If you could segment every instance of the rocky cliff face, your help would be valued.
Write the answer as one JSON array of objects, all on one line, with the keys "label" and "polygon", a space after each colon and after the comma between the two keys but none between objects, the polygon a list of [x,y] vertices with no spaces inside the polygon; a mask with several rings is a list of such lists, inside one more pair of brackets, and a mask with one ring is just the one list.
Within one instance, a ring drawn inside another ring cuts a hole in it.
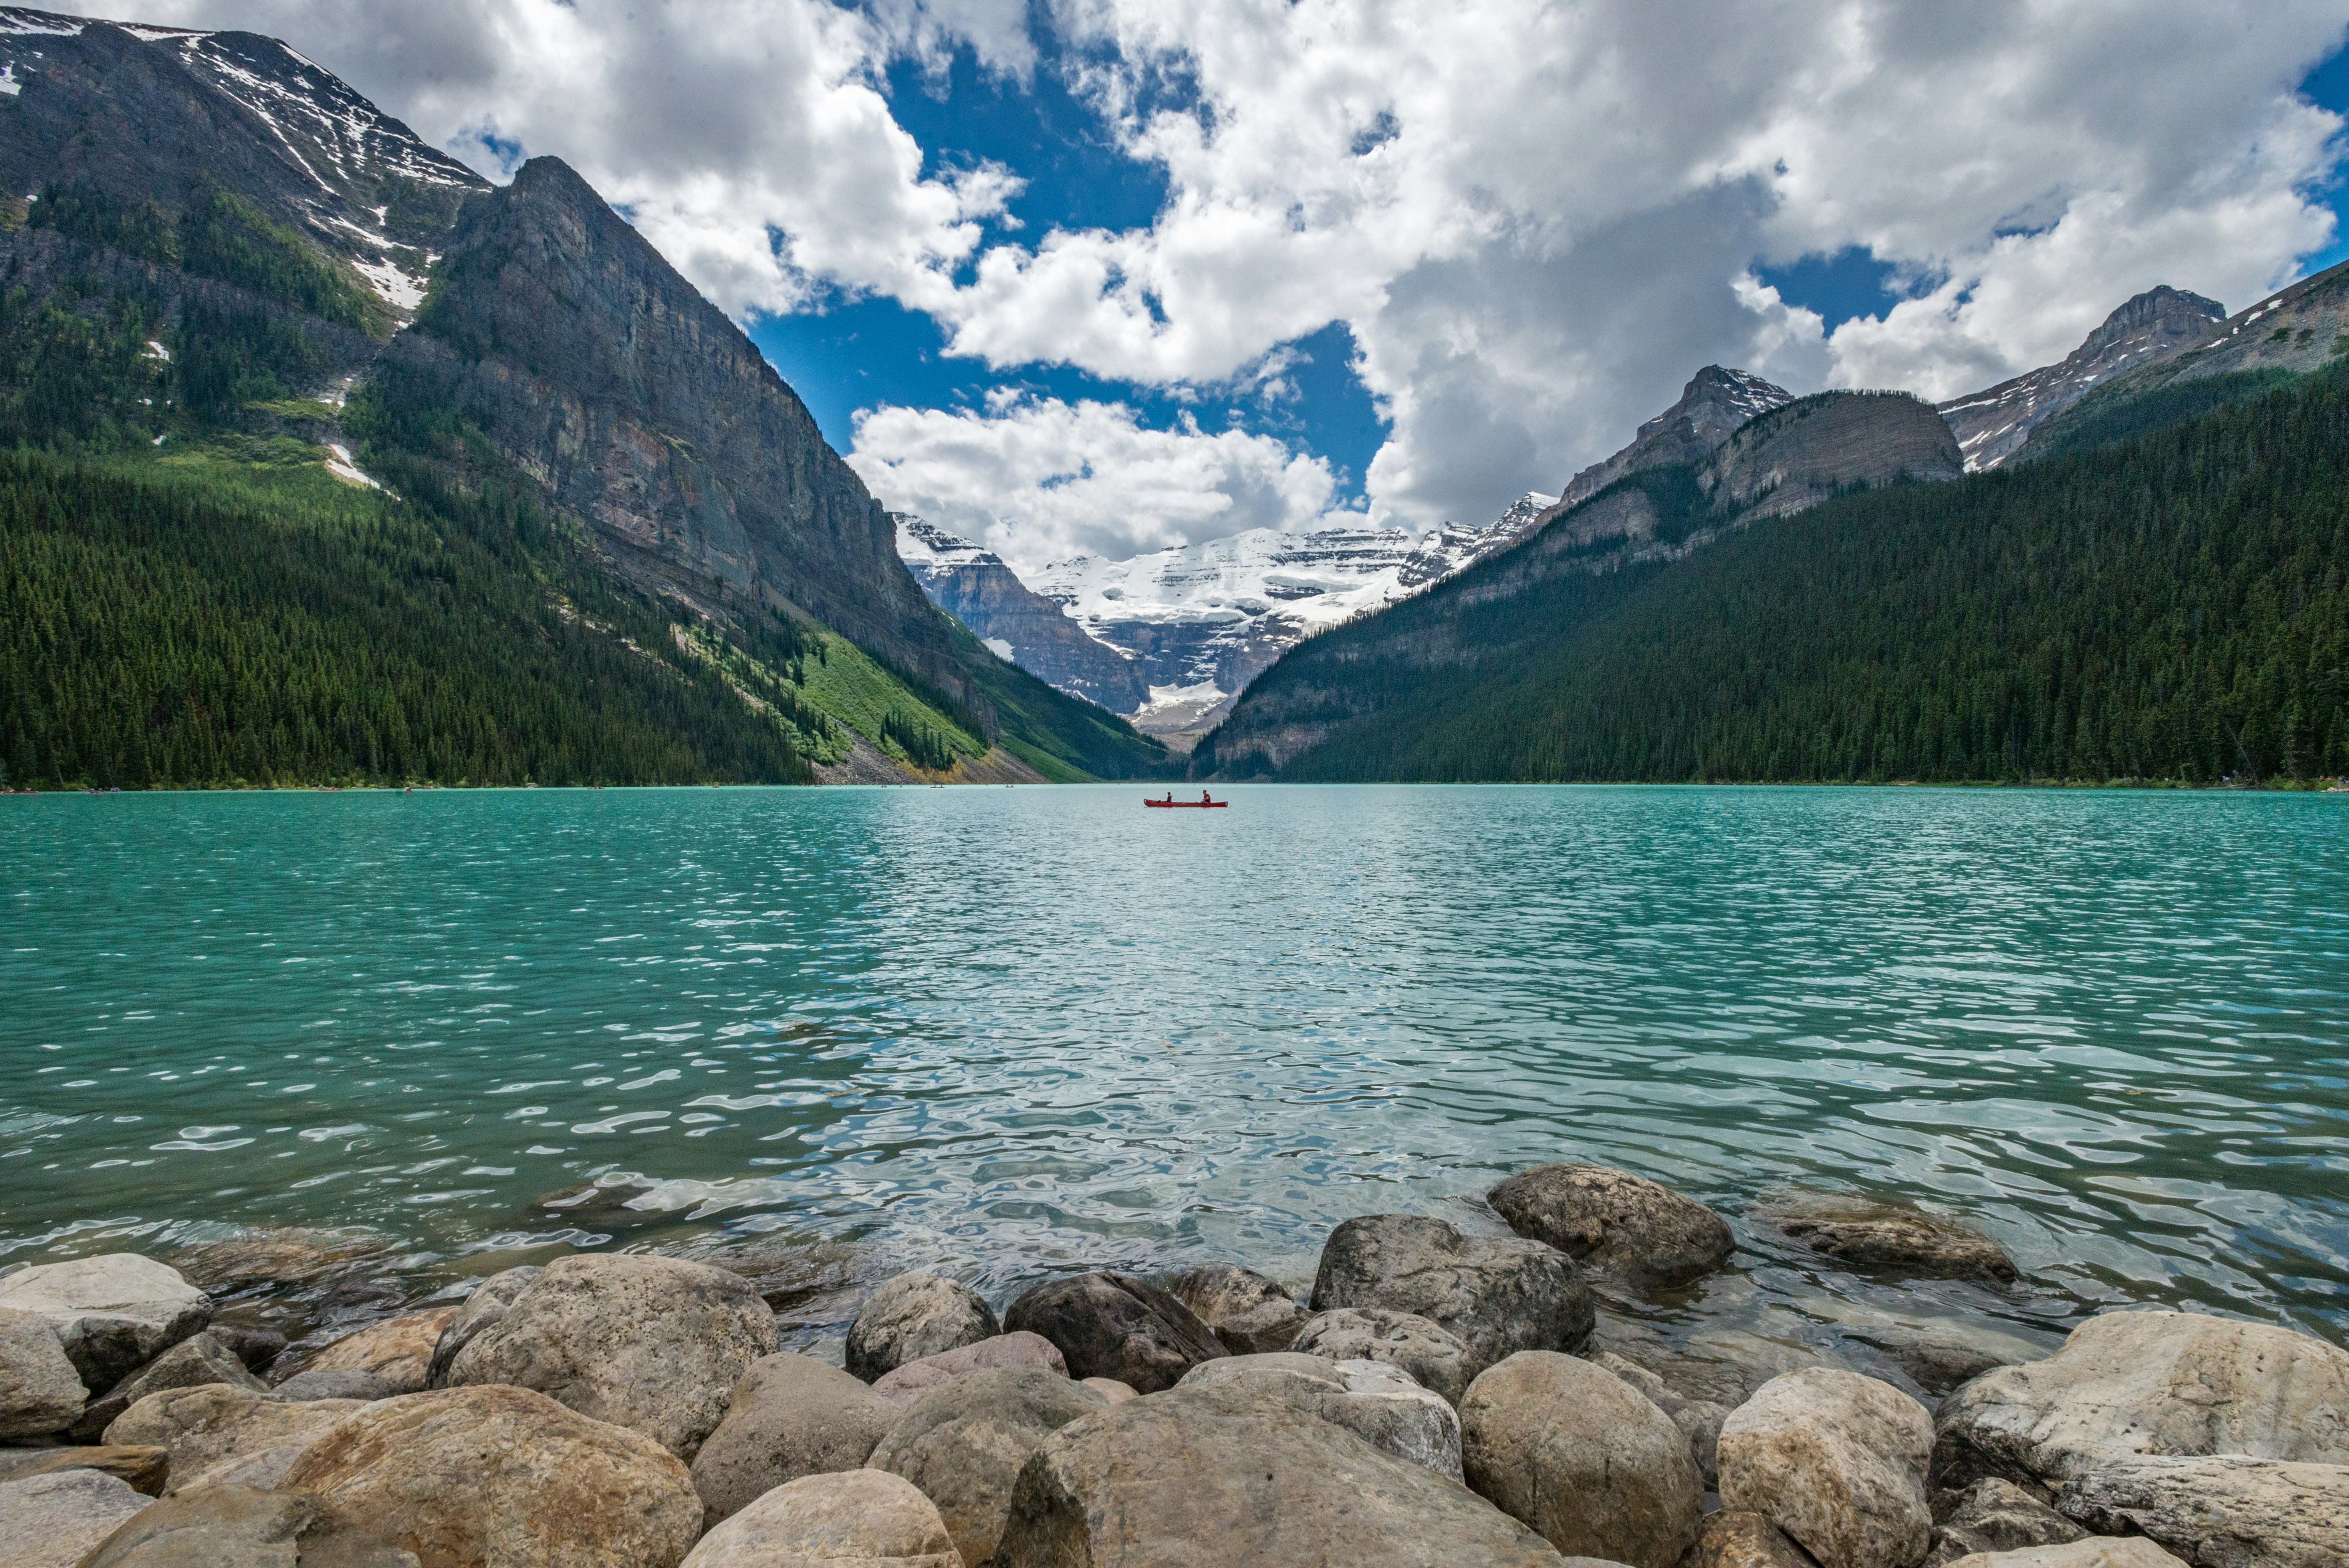
[{"label": "rocky cliff face", "polygon": [[1656,468],[1699,463],[1754,417],[1795,401],[1791,393],[1747,372],[1710,365],[1698,371],[1673,405],[1639,427],[1632,442],[1606,459],[1578,473],[1557,501],[1525,522],[1519,532],[1527,535],[1595,496],[1627,475]]},{"label": "rocky cliff face", "polygon": [[1095,702],[1113,712],[1133,716],[1150,702],[1149,684],[1136,663],[1088,634],[1054,602],[1030,591],[999,556],[908,513],[893,513],[898,554],[930,600],[962,622],[995,653],[1063,691]]},{"label": "rocky cliff face", "polygon": [[2224,307],[2218,302],[2164,285],[2136,296],[2120,306],[2064,361],[1939,406],[1956,437],[1969,472],[2000,467],[2026,443],[2033,432],[2099,386],[2140,366],[2166,360],[2214,336],[2225,320]]},{"label": "rocky cliff face", "polygon": [[1716,513],[1741,521],[1791,514],[1816,504],[1841,490],[1877,487],[1902,480],[1946,480],[1961,477],[1964,464],[1953,433],[1933,407],[1906,393],[1828,392],[1795,401],[1752,420],[1729,438],[1698,470],[1697,482]]}]

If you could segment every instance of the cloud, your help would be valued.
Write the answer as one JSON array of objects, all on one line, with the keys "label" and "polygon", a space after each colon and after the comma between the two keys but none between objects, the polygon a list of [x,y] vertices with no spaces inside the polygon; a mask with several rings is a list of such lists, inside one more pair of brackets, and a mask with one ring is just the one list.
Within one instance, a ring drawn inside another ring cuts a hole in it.
[{"label": "cloud", "polygon": [[1206,432],[1185,413],[1170,430],[1146,429],[1129,407],[1088,400],[1071,402],[1007,391],[989,397],[985,413],[887,407],[859,413],[852,465],[890,509],[914,512],[997,550],[1022,575],[1080,552],[1116,558],[1261,527],[1292,531],[1312,526],[1330,510],[1336,498],[1335,476],[1325,459],[1297,452],[1275,438],[1239,431]]}]

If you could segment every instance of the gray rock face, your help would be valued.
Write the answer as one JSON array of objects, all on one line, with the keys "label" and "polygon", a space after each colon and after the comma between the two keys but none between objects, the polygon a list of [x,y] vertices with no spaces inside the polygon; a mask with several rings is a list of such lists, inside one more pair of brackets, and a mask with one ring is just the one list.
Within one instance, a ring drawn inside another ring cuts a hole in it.
[{"label": "gray rock face", "polygon": [[899,1407],[845,1372],[805,1356],[781,1352],[753,1362],[732,1392],[725,1416],[695,1457],[690,1478],[704,1506],[706,1527],[713,1527],[769,1491],[805,1476],[862,1468],[901,1412]]},{"label": "gray rock face", "polygon": [[81,1561],[80,1568],[295,1568],[297,1564],[333,1568],[419,1568],[418,1558],[364,1529],[356,1519],[309,1493],[227,1484],[170,1498],[149,1507],[116,1529],[95,1552]]},{"label": "gray rock face", "polygon": [[427,1368],[425,1387],[435,1388],[447,1387],[449,1369],[458,1354],[481,1333],[501,1320],[517,1299],[543,1272],[542,1265],[524,1265],[504,1270],[485,1279],[466,1299],[437,1339]]},{"label": "gray rock face", "polygon": [[727,1271],[671,1259],[635,1255],[574,1255],[547,1265],[500,1319],[460,1351],[450,1365],[450,1386],[503,1384],[544,1392],[579,1413],[644,1433],[688,1462],[722,1418],[736,1386],[754,1360],[777,1351],[779,1338],[772,1313],[748,1282]]},{"label": "gray rock face", "polygon": [[1061,689],[1122,714],[1132,714],[1149,701],[1149,679],[1143,665],[1092,636],[1055,602],[1030,589],[998,555],[908,513],[892,513],[900,556],[930,599],[985,641],[1009,645],[1013,662]]},{"label": "gray rock face", "polygon": [[1022,1295],[1005,1315],[1005,1328],[1036,1333],[1060,1347],[1073,1377],[1105,1377],[1123,1383],[1143,1395],[1171,1387],[1195,1366],[1226,1354],[1215,1334],[1178,1300],[1162,1288],[1124,1275],[1102,1272],[1050,1281]]},{"label": "gray rock face", "polygon": [[1726,1510],[1706,1516],[1700,1526],[1697,1540],[1683,1562],[1683,1568],[1816,1568],[1816,1560],[1762,1515],[1749,1511]]},{"label": "gray rock face", "polygon": [[1461,1420],[1443,1397],[1418,1385],[1397,1367],[1370,1360],[1333,1361],[1298,1352],[1236,1356],[1203,1364],[1185,1376],[1177,1387],[1224,1389],[1309,1411],[1352,1431],[1377,1449],[1458,1481],[1463,1479]]},{"label": "gray rock face", "polygon": [[960,1284],[926,1273],[911,1273],[886,1281],[863,1305],[848,1333],[844,1363],[849,1373],[870,1384],[902,1365],[995,1337],[1002,1332],[996,1314],[978,1293]]},{"label": "gray rock face", "polygon": [[299,1373],[269,1389],[273,1397],[294,1403],[327,1399],[370,1401],[417,1390],[400,1386],[369,1372],[354,1369],[311,1369]]},{"label": "gray rock face", "polygon": [[1309,1413],[1226,1390],[1186,1388],[1140,1398],[1073,1422],[1047,1439],[1020,1473],[996,1560],[999,1568],[1139,1568],[1170,1563],[1169,1542],[1198,1542],[1201,1562],[1281,1564],[1286,1568],[1346,1568],[1376,1563],[1385,1568],[1559,1568],[1561,1559],[1540,1537],[1467,1491],[1420,1467],[1381,1452],[1345,1429]]},{"label": "gray rock face", "polygon": [[1430,1318],[1463,1342],[1472,1377],[1518,1350],[1574,1351],[1587,1340],[1595,1321],[1595,1303],[1567,1256],[1540,1242],[1467,1236],[1442,1220],[1393,1213],[1351,1219],[1335,1228],[1323,1251],[1311,1304],[1316,1313],[1342,1308],[1384,1308]]},{"label": "gray rock face", "polygon": [[168,1348],[207,1326],[213,1309],[210,1297],[168,1266],[136,1253],[111,1253],[28,1268],[0,1280],[0,1311],[29,1312],[48,1321],[85,1387],[109,1389]]},{"label": "gray rock face", "polygon": [[1675,1568],[1695,1540],[1703,1508],[1703,1487],[1685,1438],[1659,1408],[1613,1374],[1569,1356],[1548,1351],[1517,1352],[1477,1377],[1461,1406],[1464,1475],[1471,1488],[1537,1531],[1563,1554],[1604,1557],[1642,1568]]},{"label": "gray rock face", "polygon": [[1854,486],[1875,488],[1902,480],[1951,480],[1963,477],[1963,459],[1950,428],[1934,407],[1905,393],[1837,392],[1816,394],[1758,416],[1734,432],[1698,470],[1697,481],[1720,513],[1736,513],[1747,521],[1794,514]]},{"label": "gray rock face", "polygon": [[1419,1315],[1380,1308],[1342,1308],[1309,1317],[1288,1348],[1331,1360],[1368,1359],[1393,1365],[1456,1408],[1473,1380],[1467,1346],[1442,1326]]},{"label": "gray rock face", "polygon": [[91,1470],[78,1470],[0,1484],[0,1539],[10,1568],[70,1568],[150,1501],[117,1478]]},{"label": "gray rock face", "polygon": [[1726,1222],[1710,1209],[1656,1182],[1618,1170],[1592,1164],[1562,1161],[1516,1174],[1491,1189],[1486,1201],[1518,1234],[1546,1243],[1589,1265],[1605,1268],[1636,1283],[1666,1285],[1685,1284],[1723,1266],[1731,1253],[1733,1240]]},{"label": "gray rock face", "polygon": [[873,1392],[901,1405],[971,1372],[990,1369],[1041,1371],[1066,1377],[1069,1369],[1059,1348],[1034,1333],[1014,1331],[901,1365],[872,1383]]},{"label": "gray rock face", "polygon": [[995,1562],[1016,1480],[1026,1462],[1047,1438],[1077,1418],[1110,1408],[1101,1395],[1066,1378],[1033,1371],[978,1371],[922,1397],[904,1412],[870,1457],[869,1467],[907,1480],[936,1504],[967,1568],[983,1568]]},{"label": "gray rock face", "polygon": [[88,1392],[64,1351],[58,1336],[46,1317],[26,1312],[0,1312],[0,1439],[47,1435],[70,1427],[82,1413]]},{"label": "gray rock face", "polygon": [[898,1477],[870,1469],[809,1476],[771,1491],[709,1532],[686,1558],[682,1568],[843,1568],[853,1564],[879,1568],[965,1568],[936,1508],[915,1487]]},{"label": "gray rock face", "polygon": [[481,1564],[483,1568],[675,1568],[699,1532],[703,1510],[684,1466],[662,1446],[631,1429],[588,1418],[534,1391],[498,1385],[423,1392],[370,1404],[307,1449],[284,1479],[286,1488],[307,1491],[427,1563]]},{"label": "gray rock face", "polygon": [[2084,1538],[2087,1532],[2036,1497],[2008,1481],[1990,1478],[1961,1491],[1936,1493],[1931,1501],[1937,1525],[1926,1568],[1936,1568],[1971,1554],[2014,1551],[2023,1548],[2065,1544]]},{"label": "gray rock face", "polygon": [[1695,375],[1671,407],[1640,426],[1630,445],[1574,477],[1556,505],[1532,522],[1527,531],[1587,500],[1626,475],[1657,467],[1700,462],[1754,417],[1794,401],[1793,394],[1746,372],[1709,365]]},{"label": "gray rock face", "polygon": [[293,1404],[224,1384],[153,1393],[140,1399],[107,1429],[108,1445],[161,1448],[168,1452],[173,1480],[196,1475],[228,1460],[281,1449],[305,1447],[367,1406],[360,1402],[332,1400]]},{"label": "gray rock face", "polygon": [[1724,1421],[1718,1445],[1722,1506],[1761,1513],[1828,1568],[1915,1568],[1928,1554],[1932,1522],[1924,1480],[1933,1445],[1931,1420],[1919,1402],[1889,1385],[1849,1372],[1808,1369],[1775,1377]]},{"label": "gray rock face", "polygon": [[2144,1455],[2245,1457],[2335,1465],[2349,1461],[2349,1353],[2289,1329],[2184,1313],[2123,1311],[2084,1322],[2047,1359],[1985,1373],[1951,1394],[1939,1411],[1933,1471],[1935,1487],[1959,1489],[1992,1475],[2048,1491],[2111,1460]]},{"label": "gray rock face", "polygon": [[2349,1466],[2222,1456],[2191,1457],[2145,1455],[2105,1460],[2064,1486],[2056,1505],[2063,1514],[2102,1534],[2143,1534],[2191,1563],[2215,1568],[2334,1568],[2349,1561]]},{"label": "gray rock face", "polygon": [[1287,1351],[1311,1315],[1273,1280],[1235,1265],[1217,1264],[1185,1270],[1168,1282],[1169,1291],[1214,1331],[1220,1343],[1236,1357]]},{"label": "gray rock face", "polygon": [[1918,1278],[1975,1279],[2006,1284],[2019,1277],[2013,1263],[1995,1242],[1968,1224],[1906,1204],[1842,1193],[1785,1192],[1771,1195],[1763,1204],[1762,1218],[1790,1238],[1851,1267]]},{"label": "gray rock face", "polygon": [[117,1417],[147,1394],[217,1383],[255,1393],[266,1392],[264,1385],[249,1372],[231,1349],[207,1330],[174,1346],[103,1396],[91,1401],[68,1433],[76,1442],[96,1443]]}]

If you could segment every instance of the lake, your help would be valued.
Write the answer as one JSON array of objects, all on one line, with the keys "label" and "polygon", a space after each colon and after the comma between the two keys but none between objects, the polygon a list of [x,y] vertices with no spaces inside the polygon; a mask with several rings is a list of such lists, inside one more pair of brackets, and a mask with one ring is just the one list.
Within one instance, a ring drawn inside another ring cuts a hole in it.
[{"label": "lake", "polygon": [[[1733,1321],[1778,1342],[1835,1348],[1874,1314],[1971,1315],[2044,1344],[2082,1314],[2121,1302],[2193,1305],[2349,1335],[2349,796],[1788,789],[1235,787],[1227,812],[1143,811],[1139,787],[52,796],[1,799],[0,1266],[103,1249],[161,1252],[254,1226],[356,1228],[410,1299],[510,1262],[585,1245],[761,1254],[808,1277],[785,1315],[804,1341],[836,1334],[861,1283],[913,1265],[957,1274],[998,1301],[1052,1271],[1237,1260],[1305,1287],[1328,1227],[1357,1213],[1408,1209],[1495,1231],[1478,1196],[1503,1173],[1557,1158],[1619,1164],[1703,1198],[1739,1222],[1737,1266],[1685,1301],[1617,1305],[1660,1334]],[[1759,1195],[1789,1185],[1911,1199],[1971,1218],[2011,1250],[2025,1287],[1900,1286],[1835,1274],[1744,1217]],[[599,1176],[651,1186],[571,1211],[533,1206],[538,1196]],[[384,1310],[359,1294],[317,1311]]]}]

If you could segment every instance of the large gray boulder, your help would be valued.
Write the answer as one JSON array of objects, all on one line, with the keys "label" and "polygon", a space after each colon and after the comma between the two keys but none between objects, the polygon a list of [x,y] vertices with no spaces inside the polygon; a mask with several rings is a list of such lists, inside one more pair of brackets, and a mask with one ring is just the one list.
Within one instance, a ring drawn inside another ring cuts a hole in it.
[{"label": "large gray boulder", "polygon": [[2191,1563],[2220,1568],[2335,1568],[2349,1562],[2349,1467],[2231,1456],[2142,1456],[2107,1460],[2064,1485],[2056,1503],[2061,1512],[2100,1534],[2142,1534]]},{"label": "large gray boulder", "polygon": [[805,1356],[782,1352],[754,1361],[733,1390],[725,1416],[696,1455],[690,1479],[704,1506],[705,1527],[713,1527],[766,1492],[805,1476],[862,1468],[901,1412],[899,1407],[846,1372]]},{"label": "large gray boulder", "polygon": [[1381,1451],[1343,1428],[1308,1412],[1227,1389],[1185,1388],[1143,1398],[1077,1420],[1047,1439],[1019,1474],[996,1562],[998,1568],[1154,1568],[1174,1562],[1282,1564],[1284,1568],[1560,1568],[1562,1559],[1539,1536],[1464,1489],[1419,1466]]},{"label": "large gray boulder", "polygon": [[1475,1491],[1537,1531],[1563,1554],[1612,1559],[1640,1568],[1675,1568],[1695,1540],[1704,1507],[1702,1480],[1685,1438],[1658,1407],[1614,1375],[1570,1355],[1526,1350],[1511,1356],[1476,1378],[1460,1408],[1465,1480]]},{"label": "large gray boulder", "polygon": [[896,1276],[884,1283],[862,1305],[846,1336],[843,1365],[850,1373],[869,1384],[904,1364],[998,1336],[1003,1331],[995,1312],[975,1290],[932,1274],[916,1272]]},{"label": "large gray boulder", "polygon": [[995,1561],[1015,1481],[1027,1461],[1046,1439],[1074,1419],[1111,1408],[1101,1395],[1064,1377],[1032,1370],[978,1371],[922,1397],[905,1410],[871,1455],[870,1468],[899,1476],[917,1488],[936,1504],[967,1568],[984,1568]]},{"label": "large gray boulder", "polygon": [[206,1329],[171,1347],[104,1395],[91,1401],[67,1433],[75,1442],[97,1442],[115,1418],[145,1396],[170,1389],[220,1384],[257,1394],[266,1392],[266,1385],[252,1374],[229,1346]]},{"label": "large gray boulder", "polygon": [[0,1311],[0,1439],[47,1435],[72,1426],[84,1408],[88,1393],[47,1316],[28,1312]]},{"label": "large gray boulder", "polygon": [[437,1339],[427,1367],[425,1387],[434,1388],[447,1387],[449,1370],[457,1355],[479,1335],[502,1319],[520,1295],[543,1273],[543,1265],[519,1265],[489,1276],[470,1294]]},{"label": "large gray boulder", "polygon": [[1726,1510],[1707,1515],[1701,1523],[1696,1541],[1682,1562],[1682,1568],[1817,1568],[1816,1560],[1762,1515],[1749,1511]]},{"label": "large gray boulder", "polygon": [[1334,1361],[1366,1359],[1393,1365],[1456,1408],[1474,1378],[1467,1347],[1444,1326],[1418,1315],[1379,1308],[1343,1308],[1316,1315],[1306,1321],[1288,1348]]},{"label": "large gray boulder", "polygon": [[2072,1332],[2057,1353],[2041,1361],[1989,1371],[1953,1392],[1938,1411],[1932,1480],[1936,1488],[1961,1489],[1992,1475],[2048,1491],[2110,1460],[2142,1455],[2196,1456],[2229,1455],[2319,1464],[2349,1464],[2349,1352],[2282,1327],[2178,1312],[2117,1312],[2092,1318]]},{"label": "large gray boulder", "polygon": [[1547,1244],[1516,1238],[1474,1238],[1440,1219],[1385,1213],[1350,1220],[1334,1229],[1323,1251],[1310,1305],[1317,1314],[1340,1308],[1383,1308],[1428,1317],[1456,1336],[1466,1348],[1471,1376],[1520,1350],[1575,1351],[1588,1339],[1595,1320],[1595,1301],[1568,1257]]},{"label": "large gray boulder", "polygon": [[0,1557],[12,1568],[69,1568],[151,1501],[116,1477],[87,1468],[0,1483]]},{"label": "large gray boulder", "polygon": [[409,1395],[369,1404],[305,1451],[284,1479],[285,1487],[311,1492],[427,1563],[502,1568],[675,1568],[700,1532],[703,1510],[685,1467],[665,1447],[629,1429],[589,1418],[534,1391],[507,1386],[471,1386]]},{"label": "large gray boulder", "polygon": [[770,1491],[705,1535],[686,1559],[682,1568],[965,1568],[936,1507],[917,1489],[899,1477],[871,1469],[808,1476]]},{"label": "large gray boulder", "polygon": [[106,1442],[116,1447],[158,1447],[167,1451],[172,1483],[209,1471],[227,1460],[285,1450],[286,1460],[366,1406],[363,1402],[337,1400],[290,1403],[239,1387],[218,1384],[158,1392],[142,1398],[107,1428]]},{"label": "large gray boulder", "polygon": [[1287,1351],[1311,1315],[1274,1280],[1234,1264],[1214,1263],[1184,1270],[1168,1281],[1167,1289],[1215,1333],[1219,1342],[1235,1356]]},{"label": "large gray boulder", "polygon": [[0,1311],[29,1312],[48,1320],[84,1386],[95,1389],[109,1388],[168,1348],[204,1327],[212,1315],[212,1299],[171,1267],[140,1254],[109,1253],[31,1267],[0,1279]]},{"label": "large gray boulder", "polygon": [[872,1392],[902,1405],[971,1372],[992,1369],[1042,1371],[1066,1377],[1069,1369],[1061,1351],[1049,1340],[1028,1331],[1014,1331],[900,1365],[872,1383]]},{"label": "large gray boulder", "polygon": [[1171,1387],[1195,1365],[1227,1354],[1211,1330],[1169,1292],[1145,1282],[1113,1273],[1097,1272],[1050,1281],[1021,1295],[1005,1315],[1004,1327],[1038,1334],[1060,1347],[1073,1378],[1109,1377],[1146,1395]]},{"label": "large gray boulder", "polygon": [[1852,1268],[1912,1278],[1972,1279],[2005,1284],[2018,1278],[2018,1271],[2002,1247],[1965,1222],[1929,1212],[1908,1203],[1841,1193],[1783,1191],[1768,1195],[1758,1209],[1762,1218],[1790,1239]]},{"label": "large gray boulder", "polygon": [[749,1283],[729,1271],[673,1259],[636,1255],[573,1255],[550,1264],[502,1316],[454,1356],[448,1375],[450,1387],[497,1384],[539,1390],[584,1415],[641,1431],[688,1463],[724,1415],[735,1387],[752,1362],[780,1347],[773,1313]]},{"label": "large gray boulder", "polygon": [[1299,1352],[1237,1356],[1201,1364],[1184,1377],[1178,1388],[1221,1388],[1309,1411],[1352,1431],[1380,1449],[1458,1481],[1463,1479],[1461,1423],[1452,1406],[1436,1393],[1420,1386],[1398,1367],[1365,1359],[1334,1361]]},{"label": "large gray boulder", "polygon": [[2033,1494],[2006,1480],[1993,1478],[1982,1480],[1961,1492],[1940,1492],[1930,1500],[1937,1525],[1926,1568],[1938,1568],[1964,1556],[2068,1543],[2083,1539],[2088,1532]]},{"label": "large gray boulder", "polygon": [[1828,1568],[1915,1568],[1928,1555],[1932,1524],[1925,1482],[1934,1439],[1930,1417],[1914,1398],[1888,1384],[1852,1372],[1821,1369],[1789,1373],[1771,1380],[1724,1421],[1718,1442],[1719,1491],[1723,1508],[1760,1512]]},{"label": "large gray boulder", "polygon": [[1685,1284],[1723,1266],[1734,1244],[1727,1222],[1713,1211],[1656,1182],[1619,1170],[1581,1162],[1559,1162],[1523,1171],[1502,1181],[1487,1193],[1487,1201],[1516,1233],[1549,1245],[1587,1264],[1607,1270],[1636,1284],[1664,1286]]},{"label": "large gray boulder", "polygon": [[124,1522],[79,1563],[79,1568],[419,1568],[417,1555],[387,1542],[360,1520],[308,1492],[227,1485],[168,1497]]}]

